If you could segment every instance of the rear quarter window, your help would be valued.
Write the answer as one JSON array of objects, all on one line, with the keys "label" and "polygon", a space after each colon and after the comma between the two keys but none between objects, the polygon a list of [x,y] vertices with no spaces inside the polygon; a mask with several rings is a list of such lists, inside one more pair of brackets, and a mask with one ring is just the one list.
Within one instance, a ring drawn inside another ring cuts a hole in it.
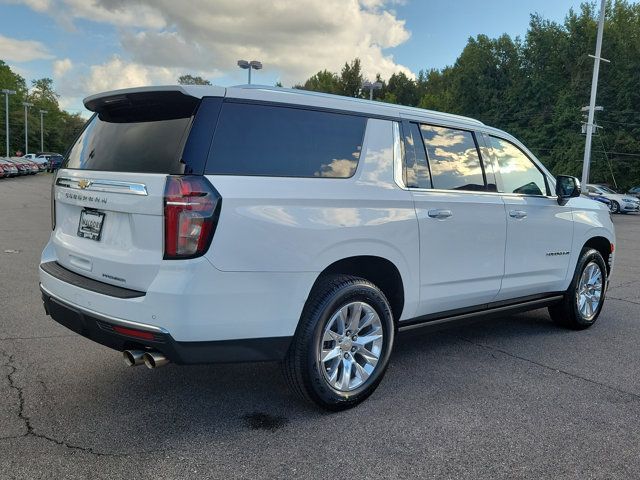
[{"label": "rear quarter window", "polygon": [[353,115],[279,106],[225,102],[222,108],[206,167],[206,174],[259,176],[349,178],[355,173],[361,153],[363,139],[367,121],[365,117]]}]

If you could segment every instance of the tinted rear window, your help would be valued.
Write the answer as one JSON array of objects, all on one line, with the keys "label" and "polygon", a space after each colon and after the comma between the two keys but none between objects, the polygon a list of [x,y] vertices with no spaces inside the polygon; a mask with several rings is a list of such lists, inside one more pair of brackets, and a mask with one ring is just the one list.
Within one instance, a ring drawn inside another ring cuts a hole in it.
[{"label": "tinted rear window", "polygon": [[207,174],[307,177],[349,178],[355,173],[360,156],[367,118],[352,115],[267,105],[234,103],[230,102],[223,105],[206,168]]},{"label": "tinted rear window", "polygon": [[144,98],[129,98],[105,107],[91,119],[70,150],[64,166],[67,168],[106,171],[184,174],[184,165],[181,161],[181,155],[197,103],[193,98],[177,102],[174,94],[171,98],[165,94]]}]

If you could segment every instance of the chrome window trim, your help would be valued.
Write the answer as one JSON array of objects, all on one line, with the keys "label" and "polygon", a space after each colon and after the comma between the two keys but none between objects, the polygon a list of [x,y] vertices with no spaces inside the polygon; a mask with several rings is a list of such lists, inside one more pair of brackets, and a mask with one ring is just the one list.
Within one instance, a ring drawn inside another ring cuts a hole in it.
[{"label": "chrome window trim", "polygon": [[401,145],[400,126],[398,121],[392,123],[393,131],[393,143],[394,165],[394,180],[397,185],[404,190],[408,189],[403,178],[404,162],[403,150]]},{"label": "chrome window trim", "polygon": [[438,194],[447,193],[478,194],[483,195],[505,196],[508,197],[525,197],[542,198],[546,198],[550,199],[557,200],[557,196],[539,195],[525,194],[507,193],[484,191],[460,190],[433,189],[429,189],[413,187],[407,187],[405,188],[411,191],[426,192],[440,193]]},{"label": "chrome window trim", "polygon": [[[61,177],[56,180],[56,186],[87,191],[94,191],[112,193],[118,193],[148,196],[146,185],[139,183],[99,179],[77,179],[66,177]],[[87,182],[84,188],[79,185],[82,181]]]}]

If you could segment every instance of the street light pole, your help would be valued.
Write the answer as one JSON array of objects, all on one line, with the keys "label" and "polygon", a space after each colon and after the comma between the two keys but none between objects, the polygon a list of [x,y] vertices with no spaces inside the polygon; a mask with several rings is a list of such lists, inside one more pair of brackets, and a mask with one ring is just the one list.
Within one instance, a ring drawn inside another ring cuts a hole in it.
[{"label": "street light pole", "polygon": [[250,61],[243,60],[239,60],[238,59],[237,64],[241,69],[247,69],[248,71],[248,83],[250,86],[251,82],[251,70],[259,70],[263,68],[262,62],[254,60],[249,62]]},{"label": "street light pole", "polygon": [[40,121],[41,119],[40,126],[41,146],[41,152],[44,152],[43,135],[43,116],[49,112],[45,110],[40,110]]},{"label": "street light pole", "polygon": [[9,104],[8,99],[10,95],[16,94],[16,91],[5,89],[3,89],[2,92],[5,96],[5,112],[6,134],[6,154],[7,158],[10,157],[10,143],[9,136],[10,132],[9,125]]},{"label": "street light pole", "polygon": [[28,111],[29,107],[33,106],[33,103],[23,102],[24,109],[25,129],[25,155],[28,154]]},{"label": "street light pole", "polygon": [[374,82],[374,83],[367,81],[366,81],[362,84],[362,88],[366,90],[367,89],[369,89],[369,100],[373,100],[373,94],[374,90],[377,90],[382,88],[382,83],[380,82]]},{"label": "street light pole", "polygon": [[601,54],[605,14],[606,0],[601,0],[600,12],[597,36],[595,55],[588,55],[594,59],[594,66],[592,80],[590,100],[586,130],[586,139],[583,163],[582,180],[582,192],[586,194],[588,191],[587,185],[589,180],[591,153],[591,148],[594,125],[594,119],[596,107],[597,88],[600,63],[602,61],[609,63],[608,60],[601,58]]}]

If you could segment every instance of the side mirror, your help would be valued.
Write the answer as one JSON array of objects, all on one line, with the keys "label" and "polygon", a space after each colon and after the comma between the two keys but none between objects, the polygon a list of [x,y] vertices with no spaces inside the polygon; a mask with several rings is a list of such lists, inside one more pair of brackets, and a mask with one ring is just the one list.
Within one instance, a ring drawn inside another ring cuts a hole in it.
[{"label": "side mirror", "polygon": [[558,204],[564,204],[569,198],[579,197],[581,193],[581,188],[580,181],[576,177],[563,175],[556,176],[556,194],[558,198]]}]

